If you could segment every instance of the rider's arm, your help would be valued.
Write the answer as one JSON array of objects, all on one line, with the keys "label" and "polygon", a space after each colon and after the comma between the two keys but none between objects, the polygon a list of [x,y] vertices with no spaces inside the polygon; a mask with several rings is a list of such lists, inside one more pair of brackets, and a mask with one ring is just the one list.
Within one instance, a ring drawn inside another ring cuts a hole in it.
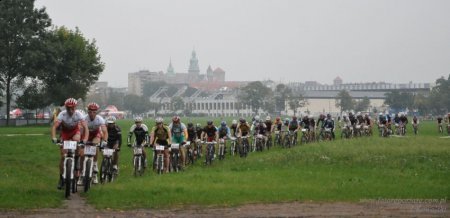
[{"label": "rider's arm", "polygon": [[187,141],[189,135],[186,127],[183,123],[182,125],[182,129],[184,134],[184,141]]},{"label": "rider's arm", "polygon": [[[171,136],[170,132],[169,130],[167,134],[168,136],[168,144],[170,145],[172,141],[172,134]],[[168,131],[168,128],[167,129]]]},{"label": "rider's arm", "polygon": [[117,130],[117,136],[119,139],[118,143],[119,147],[119,149],[122,144],[122,137],[121,130],[119,126],[116,126]]},{"label": "rider's arm", "polygon": [[108,133],[107,129],[105,125],[101,125],[100,128],[101,128],[102,136],[103,141],[107,141],[108,139]]},{"label": "rider's arm", "polygon": [[57,127],[61,124],[60,123],[57,119],[53,124],[51,130],[51,134],[52,140],[56,138],[56,131]]},{"label": "rider's arm", "polygon": [[88,140],[89,135],[89,131],[86,121],[82,120],[80,123],[84,131],[84,135],[83,142],[87,142]]},{"label": "rider's arm", "polygon": [[130,129],[127,139],[127,144],[130,145],[131,145],[131,141],[134,130],[136,125],[134,124],[133,124]]}]

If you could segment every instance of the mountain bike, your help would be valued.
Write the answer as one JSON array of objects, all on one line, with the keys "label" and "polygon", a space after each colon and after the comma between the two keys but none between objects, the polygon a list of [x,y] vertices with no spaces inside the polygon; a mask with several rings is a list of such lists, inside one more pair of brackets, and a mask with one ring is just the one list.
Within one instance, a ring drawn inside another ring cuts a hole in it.
[{"label": "mountain bike", "polygon": [[240,139],[241,137],[241,142],[239,146],[239,149],[240,157],[247,157],[249,149],[249,142],[248,138],[249,136],[247,135],[245,136],[241,136]]},{"label": "mountain bike", "polygon": [[264,136],[261,134],[257,134],[255,137],[255,145],[256,151],[260,151],[261,152],[263,151],[264,141]]},{"label": "mountain bike", "polygon": [[144,169],[145,163],[145,159],[143,155],[143,149],[144,149],[142,144],[138,145],[135,142],[133,145],[133,158],[134,176],[141,176],[144,174],[145,168]]},{"label": "mountain bike", "polygon": [[96,154],[98,144],[96,144],[89,142],[84,145],[84,158],[82,171],[83,179],[84,192],[86,192],[89,190],[92,183],[93,169],[94,169],[93,164],[94,166],[94,157]]},{"label": "mountain bike", "polygon": [[74,193],[78,190],[77,189],[75,174],[75,164],[76,166],[75,159],[75,154],[77,147],[78,143],[75,141],[63,141],[62,143],[60,142],[57,143],[58,146],[62,147],[65,152],[64,156],[63,167],[63,172],[62,176],[65,189],[65,198],[69,197],[71,192]]},{"label": "mountain bike", "polygon": [[305,144],[309,142],[309,134],[308,129],[304,128],[301,129],[302,134],[300,144],[302,144],[300,145]]},{"label": "mountain bike", "polygon": [[236,145],[236,140],[238,140],[234,137],[230,137],[230,155],[233,156],[235,155],[237,150],[236,147],[237,143]]},{"label": "mountain bike", "polygon": [[187,141],[183,146],[186,148],[187,152],[188,164],[189,164],[193,165],[194,163],[194,146],[195,144],[193,145],[192,146],[190,141]]},{"label": "mountain bike", "polygon": [[328,140],[331,141],[333,139],[331,130],[333,129],[330,128],[325,128],[324,131],[324,140]]},{"label": "mountain bike", "polygon": [[181,167],[179,163],[180,161],[180,152],[179,148],[180,144],[176,143],[172,143],[174,144],[171,144],[170,148],[169,148],[171,160],[169,169],[173,172],[179,172],[180,169],[181,171]]},{"label": "mountain bike", "polygon": [[214,145],[217,143],[214,141],[210,141],[212,142],[206,142],[206,155],[205,153],[206,161],[206,165],[211,165],[214,159],[215,150]]},{"label": "mountain bike", "polygon": [[102,149],[103,157],[100,169],[100,180],[101,184],[103,184],[107,182],[111,182],[115,179],[116,175],[116,173],[113,167],[113,155],[115,151],[115,149],[104,148]]},{"label": "mountain bike", "polygon": [[226,143],[225,139],[221,138],[219,140],[219,149],[218,153],[219,157],[219,160],[223,160],[225,157]]},{"label": "mountain bike", "polygon": [[156,167],[155,167],[158,174],[162,174],[164,171],[164,154],[165,146],[162,146],[155,144],[156,160]]},{"label": "mountain bike", "polygon": [[412,124],[415,136],[416,135],[418,134],[418,124]]},{"label": "mountain bike", "polygon": [[195,155],[197,159],[200,159],[202,156],[202,145],[204,142],[199,139],[196,139],[195,144],[196,148],[195,151]]},{"label": "mountain bike", "polygon": [[341,136],[341,140],[342,138],[349,139],[353,136],[351,135],[353,135],[351,129],[346,125],[344,125],[342,129]]},{"label": "mountain bike", "polygon": [[266,144],[265,142],[267,150],[269,150],[272,145],[273,145],[272,136],[271,132],[268,132],[267,138],[266,140]]}]

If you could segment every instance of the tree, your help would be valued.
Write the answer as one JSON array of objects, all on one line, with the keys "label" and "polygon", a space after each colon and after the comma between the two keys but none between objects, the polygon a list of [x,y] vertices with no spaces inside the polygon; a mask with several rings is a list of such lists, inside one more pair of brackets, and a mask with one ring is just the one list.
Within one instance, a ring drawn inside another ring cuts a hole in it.
[{"label": "tree", "polygon": [[135,94],[129,94],[131,95],[126,95],[124,101],[124,107],[127,111],[128,110],[132,111],[133,114],[141,114],[146,112],[149,111],[151,106],[148,98],[143,96],[133,95]]},{"label": "tree", "polygon": [[292,93],[292,95],[288,97],[288,104],[291,110],[292,109],[294,112],[294,116],[296,116],[296,111],[297,113],[298,108],[305,107],[303,106],[307,105],[307,101],[304,99],[303,95],[293,95]]},{"label": "tree", "polygon": [[345,111],[353,110],[355,102],[353,100],[348,91],[344,90],[343,90],[339,92],[336,97],[336,104],[335,102],[336,107],[340,108],[340,112]]},{"label": "tree", "polygon": [[39,65],[42,71],[36,76],[45,83],[46,92],[48,96],[54,104],[58,104],[69,97],[85,99],[90,86],[96,82],[100,74],[104,70],[104,65],[101,61],[98,49],[95,44],[95,40],[91,41],[84,38],[78,27],[75,31],[69,30],[64,27],[60,27],[49,32],[46,37],[46,46],[47,54],[45,58],[40,59]]},{"label": "tree", "polygon": [[436,80],[436,86],[432,88],[429,98],[430,104],[430,109],[432,109],[434,113],[444,113],[449,111],[450,109],[450,73],[447,80],[443,77],[440,78]]},{"label": "tree", "polygon": [[0,86],[4,88],[6,96],[6,104],[7,126],[9,123],[9,114],[13,90],[11,85],[14,80],[26,78],[33,70],[32,67],[35,57],[41,52],[39,48],[41,43],[41,36],[45,34],[46,28],[51,25],[51,21],[44,8],[38,9],[34,9],[34,0],[1,0],[0,5]]},{"label": "tree", "polygon": [[431,105],[429,101],[429,98],[426,97],[422,94],[418,94],[414,96],[414,101],[413,108],[418,110],[419,114],[424,115],[428,114],[429,110],[429,105]]},{"label": "tree", "polygon": [[292,94],[292,90],[287,86],[283,84],[278,84],[275,89],[275,95],[274,93],[275,99],[275,111],[283,111],[287,108],[285,108],[285,103]]},{"label": "tree", "polygon": [[414,97],[412,93],[402,92],[395,90],[396,91],[389,92],[385,94],[386,98],[384,102],[387,105],[393,109],[398,111],[401,110],[408,109],[406,108],[412,109],[412,107],[414,103]]},{"label": "tree", "polygon": [[115,105],[119,110],[124,108],[124,99],[125,95],[122,93],[121,93],[114,91],[111,90],[107,99],[107,103],[111,105]]},{"label": "tree", "polygon": [[366,95],[362,100],[355,102],[355,108],[354,106],[355,111],[365,111],[369,108],[370,104],[370,100]]},{"label": "tree", "polygon": [[244,104],[250,105],[252,108],[254,113],[256,114],[258,110],[258,109],[262,108],[265,102],[269,101],[271,96],[272,96],[271,89],[265,86],[261,83],[261,82],[257,81],[256,82],[252,82],[240,89],[238,96],[239,101]]},{"label": "tree", "polygon": [[22,95],[21,95],[16,99],[16,103],[19,108],[32,110],[36,110],[36,116],[38,113],[38,109],[43,108],[49,105],[49,102],[43,90],[42,82],[41,84],[38,80],[34,80],[27,86]]}]

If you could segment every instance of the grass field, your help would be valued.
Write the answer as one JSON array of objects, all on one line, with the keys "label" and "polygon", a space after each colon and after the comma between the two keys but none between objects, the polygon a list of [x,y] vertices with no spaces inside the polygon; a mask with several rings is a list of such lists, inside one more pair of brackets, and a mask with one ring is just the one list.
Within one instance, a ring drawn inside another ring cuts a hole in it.
[{"label": "grass field", "polygon": [[[147,171],[143,177],[133,178],[131,168],[131,150],[124,145],[121,153],[119,178],[114,183],[94,186],[85,196],[88,202],[98,208],[128,209],[137,208],[156,208],[179,207],[185,205],[235,205],[258,202],[315,201],[347,201],[354,202],[363,199],[386,198],[404,198],[441,199],[450,197],[450,138],[440,138],[433,122],[422,122],[418,136],[412,136],[410,126],[406,138],[384,138],[374,137],[318,143],[286,149],[277,148],[259,153],[252,153],[245,159],[227,156],[224,161],[214,161],[213,166],[205,167],[198,161],[194,166],[190,166],[184,172],[160,175]],[[57,189],[59,149],[50,143],[49,126],[45,127],[4,127],[0,128],[0,186],[0,209],[21,209],[51,207],[61,207],[64,198],[62,192]],[[118,121],[124,133],[124,141],[132,121]],[[41,136],[5,136],[12,133],[26,133],[45,134]],[[204,123],[206,119],[196,119],[194,123],[199,122]]]}]

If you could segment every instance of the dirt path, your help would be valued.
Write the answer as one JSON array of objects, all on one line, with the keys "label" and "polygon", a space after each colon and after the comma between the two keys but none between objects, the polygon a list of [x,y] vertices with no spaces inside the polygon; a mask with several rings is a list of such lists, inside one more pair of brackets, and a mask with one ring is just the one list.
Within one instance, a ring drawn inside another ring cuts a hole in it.
[{"label": "dirt path", "polygon": [[64,207],[59,209],[44,209],[21,211],[4,211],[0,213],[0,217],[34,217],[38,218],[45,217],[68,217],[81,218],[94,217],[98,218],[103,217],[194,217],[300,217],[305,216],[312,217],[323,216],[327,217],[346,216],[363,216],[378,217],[383,216],[406,217],[450,217],[449,205],[446,201],[436,202],[384,202],[379,202],[345,203],[341,202],[331,203],[296,202],[284,203],[262,204],[250,204],[237,207],[225,208],[191,206],[180,209],[161,210],[143,209],[128,211],[102,210],[96,210],[91,206],[87,205],[84,200],[77,194],[71,196],[71,199],[64,202]]}]

